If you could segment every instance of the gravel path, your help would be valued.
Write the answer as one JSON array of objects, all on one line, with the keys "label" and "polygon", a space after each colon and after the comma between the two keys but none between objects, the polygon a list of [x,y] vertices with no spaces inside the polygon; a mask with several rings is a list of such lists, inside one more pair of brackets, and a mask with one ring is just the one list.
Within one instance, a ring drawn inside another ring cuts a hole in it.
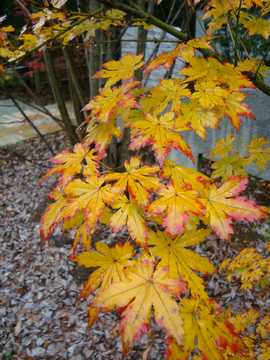
[{"label": "gravel path", "polygon": [[[1,170],[0,193],[4,195],[4,205],[0,213],[0,244],[1,248],[0,259],[0,357],[6,359],[32,360],[30,359],[115,360],[122,359],[120,340],[118,334],[117,315],[103,314],[90,330],[87,326],[87,303],[79,298],[81,280],[78,271],[68,259],[70,239],[58,233],[47,244],[40,240],[38,225],[40,215],[45,208],[49,184],[39,187],[37,183],[40,177],[46,170],[50,154],[38,138],[7,149],[0,149],[0,162]],[[244,294],[237,283],[230,285],[216,274],[208,282],[208,291],[224,304],[233,304],[237,310],[247,308],[253,305],[267,309],[270,305],[269,294],[261,298],[255,291]],[[146,335],[141,339],[140,344],[135,346],[126,359],[143,360],[160,360],[164,358],[163,333],[157,329],[152,332],[150,342]],[[243,245],[240,234],[236,243],[218,242],[213,236],[198,250],[218,264],[225,256],[235,255]],[[262,235],[253,232],[251,246],[255,246],[262,251],[265,245],[264,235],[267,229],[262,224],[259,228]],[[55,134],[47,137],[56,151],[64,148],[65,140],[62,134]],[[263,190],[256,190],[258,194],[265,195]],[[111,236],[107,232],[104,236]]]}]

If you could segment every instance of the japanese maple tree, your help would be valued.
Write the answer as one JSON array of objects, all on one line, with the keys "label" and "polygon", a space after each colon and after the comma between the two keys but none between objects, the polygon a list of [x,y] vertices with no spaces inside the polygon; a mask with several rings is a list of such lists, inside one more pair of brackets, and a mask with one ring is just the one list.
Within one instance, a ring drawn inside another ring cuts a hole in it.
[{"label": "japanese maple tree", "polygon": [[[63,152],[52,159],[53,167],[44,178],[57,175],[58,181],[50,195],[52,202],[47,208],[41,221],[41,236],[47,240],[57,225],[75,232],[71,258],[80,265],[94,269],[84,287],[81,295],[89,300],[89,324],[93,323],[101,311],[120,310],[120,331],[123,342],[123,349],[126,353],[154,321],[166,332],[168,347],[166,356],[171,359],[244,359],[255,358],[255,339],[250,339],[243,334],[248,325],[257,319],[254,313],[241,314],[237,317],[225,311],[208,294],[206,284],[207,275],[223,268],[230,279],[239,267],[243,271],[238,275],[245,288],[251,288],[258,280],[262,285],[269,277],[270,261],[252,249],[247,249],[235,259],[228,259],[219,267],[195,250],[212,232],[222,241],[231,241],[236,221],[255,222],[266,218],[269,210],[243,195],[248,183],[246,166],[253,162],[263,169],[270,158],[266,139],[253,138],[244,157],[233,150],[234,137],[220,140],[212,151],[212,175],[208,176],[199,171],[174,162],[170,156],[171,151],[175,150],[194,160],[193,150],[182,134],[192,131],[205,140],[208,128],[216,129],[222,121],[230,121],[233,127],[239,131],[242,122],[255,118],[245,102],[247,88],[254,88],[259,82],[265,67],[261,59],[249,57],[242,59],[237,57],[234,64],[224,62],[213,44],[216,31],[225,26],[233,27],[232,37],[239,42],[239,28],[248,36],[270,37],[269,15],[270,2],[261,0],[210,0],[206,6],[204,17],[209,20],[207,34],[199,39],[189,39],[179,35],[179,42],[172,51],[159,54],[149,63],[140,55],[125,54],[119,61],[107,61],[94,77],[104,79],[104,88],[83,107],[87,115],[85,138],[70,151]],[[103,1],[115,8],[108,17],[93,17],[90,22],[77,24],[71,31],[74,37],[87,30],[110,26],[117,22],[117,26],[124,24],[126,13],[139,17],[141,11],[120,1]],[[109,167],[106,159],[112,140],[120,143],[127,128],[129,135],[129,159],[114,169]],[[170,69],[179,59],[184,65],[174,78],[162,79],[152,87],[144,87],[135,75],[140,68],[147,76],[159,68]],[[258,326],[264,340],[258,354],[262,360],[269,359],[269,318],[265,317]],[[92,240],[101,223],[110,228],[112,232],[121,234],[115,244]],[[46,31],[55,33],[57,24],[47,27],[43,26],[49,16],[36,14],[37,24],[32,42]],[[58,37],[64,42],[68,42],[68,31]],[[252,256],[260,262],[259,269],[250,262]],[[25,50],[22,45],[14,55],[20,57]],[[62,19],[63,13],[54,11],[56,21]],[[65,1],[53,1],[60,8]],[[65,17],[67,28],[73,20]],[[153,18],[142,19],[155,25]],[[147,159],[144,155],[146,150],[151,156]],[[1,29],[7,32],[13,29]]]}]

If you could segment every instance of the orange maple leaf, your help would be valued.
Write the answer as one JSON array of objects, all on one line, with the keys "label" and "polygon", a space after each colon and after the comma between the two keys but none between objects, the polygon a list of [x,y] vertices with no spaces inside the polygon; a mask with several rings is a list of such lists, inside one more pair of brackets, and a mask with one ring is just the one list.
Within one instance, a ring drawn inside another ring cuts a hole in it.
[{"label": "orange maple leaf", "polygon": [[226,181],[221,187],[217,188],[216,185],[212,185],[204,201],[206,208],[206,220],[221,239],[229,239],[233,233],[232,222],[234,220],[238,220],[253,221],[265,218],[267,213],[266,208],[257,206],[254,201],[247,199],[244,197],[238,195],[245,190],[249,179],[239,176],[235,176]]}]

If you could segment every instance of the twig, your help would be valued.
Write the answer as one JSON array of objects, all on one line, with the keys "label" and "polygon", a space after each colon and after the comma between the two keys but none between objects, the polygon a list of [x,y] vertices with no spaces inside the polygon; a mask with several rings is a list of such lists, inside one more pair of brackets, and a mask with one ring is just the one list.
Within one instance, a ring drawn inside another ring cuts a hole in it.
[{"label": "twig", "polygon": [[46,39],[45,41],[41,43],[37,46],[28,51],[21,56],[12,60],[13,61],[7,62],[10,64],[18,62],[23,60],[29,56],[33,53],[44,47],[49,43],[56,40],[67,32],[74,28],[74,27],[79,25],[85,21],[90,17],[94,17],[95,16],[102,11],[104,10],[102,8],[97,10],[92,13],[90,13],[82,18],[76,21],[72,24],[61,31],[60,31],[55,35],[50,38]]},{"label": "twig", "polygon": [[27,15],[31,20],[32,16],[30,12],[26,7],[21,1],[22,0],[15,0],[15,1]]},{"label": "twig", "polygon": [[[39,107],[39,106],[28,102],[24,99],[20,97],[17,96],[18,100],[28,106],[48,116],[54,120],[61,128],[64,128],[63,123],[63,121],[59,118],[57,117],[48,110],[45,106]],[[59,124],[60,122],[62,125],[62,126]]]},{"label": "twig", "polygon": [[227,25],[228,31],[230,35],[232,41],[234,53],[234,64],[236,67],[238,60],[240,60],[237,50],[236,40],[232,31],[232,29],[230,23],[230,18],[228,14]]},{"label": "twig", "polygon": [[27,115],[21,107],[20,105],[15,99],[12,95],[9,95],[10,98],[14,104],[18,109],[25,119],[33,129],[34,129],[41,139],[46,145],[49,150],[53,156],[54,155],[55,155],[54,151],[44,136],[36,126]]},{"label": "twig", "polygon": [[238,62],[237,49],[239,38],[239,26],[240,16],[242,4],[242,0],[240,0],[239,5],[239,7],[236,15],[236,19],[235,34],[235,55],[234,64],[236,67]]},{"label": "twig", "polygon": [[154,25],[164,30],[179,39],[179,40],[184,41],[188,40],[188,35],[185,33],[176,29],[172,26],[163,21],[156,17],[150,14],[149,14],[132,2],[128,0],[124,3],[118,1],[110,0],[101,0],[104,4],[109,5],[120,10],[122,10],[128,13],[140,18],[144,20],[150,24]]},{"label": "twig", "polygon": [[[155,47],[147,60],[146,64],[144,65],[146,66],[150,63],[151,59],[158,53],[161,43],[166,42],[171,42],[171,44],[174,41],[167,41],[165,39],[166,33],[167,32],[163,31],[160,37],[159,42]],[[173,24],[182,10],[184,3],[182,3],[182,4],[177,11],[173,18],[171,20],[172,11],[169,12],[166,22]],[[148,74],[145,79],[144,82],[145,87],[150,77],[150,74]],[[174,6],[175,5],[175,1],[172,5]],[[174,42],[179,43],[179,41],[175,41]],[[172,10],[172,8],[170,9]]]},{"label": "twig", "polygon": [[[49,116],[63,129],[64,129],[64,125],[63,121],[51,113],[45,106],[41,105],[39,106],[28,103],[23,99],[19,98],[19,100],[29,106],[34,108],[39,111]],[[38,103],[38,98],[34,92],[32,90],[26,83],[21,76],[20,77],[17,71],[15,71],[15,75],[22,85],[33,99]]]}]

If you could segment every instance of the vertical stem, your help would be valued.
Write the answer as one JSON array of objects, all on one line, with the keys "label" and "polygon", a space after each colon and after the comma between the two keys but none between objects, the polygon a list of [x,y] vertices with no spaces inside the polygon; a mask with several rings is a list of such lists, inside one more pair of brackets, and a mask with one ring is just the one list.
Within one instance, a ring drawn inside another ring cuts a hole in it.
[{"label": "vertical stem", "polygon": [[239,53],[238,51],[237,53],[238,48],[239,34],[239,26],[240,16],[242,4],[242,0],[240,0],[239,5],[236,16],[235,36],[235,42],[234,46],[235,46],[234,54],[235,52],[234,65],[237,66],[238,61],[238,57],[240,59],[241,57]]},{"label": "vertical stem", "polygon": [[69,49],[67,47],[63,47],[63,51],[65,62],[66,62],[67,70],[72,81],[72,84],[74,88],[76,95],[80,103],[81,109],[85,104],[85,100],[83,94],[83,92],[81,88],[77,77],[75,72],[74,65]]},{"label": "vertical stem", "polygon": [[130,141],[130,129],[126,128],[125,128],[123,132],[123,136],[121,142],[120,146],[119,144],[118,152],[119,156],[118,157],[118,164],[121,168],[122,167],[124,166],[124,162],[129,159],[130,155],[129,145]]},{"label": "vertical stem", "polygon": [[53,62],[51,55],[48,49],[46,49],[44,53],[44,58],[48,76],[51,88],[56,102],[58,106],[61,117],[65,125],[65,129],[67,133],[68,136],[73,144],[75,144],[78,140],[76,132],[75,132],[70,118],[66,107],[65,101],[62,95],[58,80],[57,80]]},{"label": "vertical stem", "polygon": [[[105,57],[104,61],[115,60],[119,60],[121,56],[121,44],[122,30],[112,27],[107,31],[106,35],[108,40],[109,40],[107,44]],[[120,155],[119,150],[119,145],[116,138],[113,137],[112,141],[109,147],[106,160],[107,165],[112,169],[117,167]]]},{"label": "vertical stem", "polygon": [[[137,39],[138,40],[136,52],[137,55],[142,54],[144,58],[145,56],[146,44],[147,34],[147,30],[145,30],[143,26],[141,26],[138,28],[138,32]],[[136,72],[136,77],[141,81],[143,77],[143,71],[142,69],[138,69]],[[145,0],[138,0],[138,5],[142,8],[144,9],[145,7]]]},{"label": "vertical stem", "polygon": [[35,91],[38,93],[36,94],[40,94],[41,90],[41,75],[39,71],[34,71],[34,79]]},{"label": "vertical stem", "polygon": [[[88,58],[89,64],[88,62],[89,70],[90,92],[90,94],[91,98],[92,98],[97,95],[99,91],[100,83],[99,79],[93,79],[93,77],[98,70],[100,69],[101,65],[101,50],[100,41],[102,36],[101,34],[101,30],[96,30],[96,32],[95,36],[93,40],[94,40],[89,49],[88,52],[89,57]],[[95,0],[89,0],[89,8],[90,12],[92,12],[96,10],[100,7],[99,5],[99,1]]]},{"label": "vertical stem", "polygon": [[189,4],[186,0],[183,0],[185,5],[184,8],[184,16],[185,20],[183,22],[184,28],[187,33],[188,33],[190,39],[191,38],[195,38],[196,34],[196,12],[194,7]]},{"label": "vertical stem", "polygon": [[83,117],[82,117],[80,101],[79,100],[76,92],[73,85],[72,79],[70,73],[67,68],[67,75],[68,79],[69,91],[72,102],[73,107],[74,115],[76,119],[76,124],[79,126],[83,121]]}]

